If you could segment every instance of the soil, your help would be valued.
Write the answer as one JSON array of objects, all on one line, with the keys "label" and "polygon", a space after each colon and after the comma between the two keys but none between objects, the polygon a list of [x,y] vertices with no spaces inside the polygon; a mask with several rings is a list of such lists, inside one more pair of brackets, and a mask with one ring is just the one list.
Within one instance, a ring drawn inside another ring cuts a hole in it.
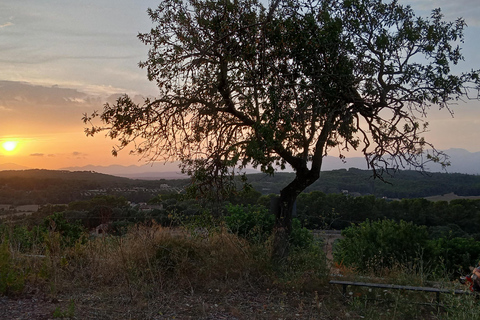
[{"label": "soil", "polygon": [[21,298],[14,298],[0,297],[0,319],[10,320],[8,319],[23,320],[40,320],[53,319],[54,310],[58,307],[58,303],[54,303],[37,297]]},{"label": "soil", "polygon": [[310,295],[269,290],[261,292],[253,290],[231,290],[227,292],[221,292],[214,289],[203,292],[167,295],[161,299],[142,300],[119,296],[101,297],[94,294],[79,294],[72,296],[75,303],[74,317],[70,317],[65,314],[70,300],[33,297],[13,299],[13,298],[0,297],[0,320],[42,320],[63,318],[88,320],[101,319],[150,319],[155,320],[178,319],[194,319],[215,320],[226,319],[231,320],[264,319],[337,319],[328,316],[329,312],[324,309],[322,302],[325,296],[315,294],[313,299],[309,299]]}]

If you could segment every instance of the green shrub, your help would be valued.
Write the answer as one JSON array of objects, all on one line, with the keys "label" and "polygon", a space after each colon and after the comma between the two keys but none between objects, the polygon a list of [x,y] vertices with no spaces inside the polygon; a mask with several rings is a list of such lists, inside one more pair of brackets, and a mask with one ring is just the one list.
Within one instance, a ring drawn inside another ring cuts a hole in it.
[{"label": "green shrub", "polygon": [[25,276],[20,268],[16,266],[11,255],[9,248],[9,241],[4,241],[0,245],[0,294],[7,295],[15,295],[21,293],[23,290],[25,282]]},{"label": "green shrub", "polygon": [[44,235],[47,229],[42,226],[35,226],[31,227],[23,226],[14,226],[0,225],[0,239],[8,239],[10,245],[15,251],[24,252],[30,251],[34,248],[38,248],[43,246]]},{"label": "green shrub", "polygon": [[294,246],[300,248],[306,249],[312,245],[314,241],[314,237],[312,232],[306,228],[302,227],[301,224],[300,220],[294,218],[292,222],[292,230],[290,236],[290,243]]},{"label": "green shrub", "polygon": [[475,241],[473,238],[460,238],[443,238],[431,240],[431,246],[435,249],[434,255],[439,258],[440,261],[447,272],[453,276],[463,275],[469,272],[469,267],[477,264],[480,258],[480,242]]},{"label": "green shrub", "polygon": [[[273,229],[275,222],[275,216],[269,212],[269,210],[263,206],[259,205],[254,206],[250,205],[246,206],[229,204],[227,207],[227,216],[225,217],[225,221],[230,231],[250,241],[259,243],[264,242],[272,235]],[[290,242],[294,247],[303,248],[309,247],[313,242],[314,238],[312,232],[302,226],[300,220],[296,219],[293,219],[292,224],[292,230],[290,236]]]},{"label": "green shrub", "polygon": [[58,212],[45,218],[43,224],[49,231],[54,232],[58,232],[61,236],[61,243],[62,247],[70,247],[74,245],[79,239],[83,244],[86,240],[85,234],[85,230],[82,225],[78,222],[70,222],[66,220],[64,212]]},{"label": "green shrub", "polygon": [[402,221],[398,223],[392,220],[383,220],[372,222],[368,220],[356,226],[352,226],[346,229],[341,232],[345,239],[341,239],[336,246],[334,254],[335,261],[343,264],[347,266],[356,268],[360,271],[377,271],[399,265],[412,266],[417,263],[419,259],[426,259],[428,262],[432,256],[432,249],[429,244],[429,239],[426,227],[416,225]]},{"label": "green shrub", "polygon": [[250,241],[257,242],[265,242],[271,235],[275,221],[275,217],[265,207],[257,205],[254,206],[250,205],[246,206],[227,204],[227,215],[225,218],[226,225],[231,232]]}]

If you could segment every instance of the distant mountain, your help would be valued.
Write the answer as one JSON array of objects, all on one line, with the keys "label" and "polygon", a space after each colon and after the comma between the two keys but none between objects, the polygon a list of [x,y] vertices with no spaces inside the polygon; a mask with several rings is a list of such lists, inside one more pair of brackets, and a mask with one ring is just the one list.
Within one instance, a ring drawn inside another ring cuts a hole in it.
[{"label": "distant mountain", "polygon": [[[452,148],[443,152],[449,156],[450,165],[444,171],[440,164],[430,163],[426,165],[426,170],[429,172],[438,172],[459,173],[476,175],[480,174],[480,152],[473,153],[464,149],[456,148]],[[367,165],[364,157],[355,157],[347,158],[343,161],[337,157],[327,156],[324,160],[322,169],[326,171],[342,169],[355,168],[366,170]],[[408,170],[410,168],[404,168]]]},{"label": "distant mountain", "polygon": [[25,170],[30,168],[23,166],[11,163],[6,163],[4,164],[0,164],[0,171],[7,170]]},{"label": "distant mountain", "polygon": [[[22,180],[21,184],[25,181],[29,180],[32,181],[44,181],[49,180],[48,184],[52,184],[52,181],[56,181],[55,183],[59,184],[70,183],[70,181],[81,181],[86,183],[91,182],[96,183],[99,185],[116,186],[128,183],[132,180],[131,179],[101,173],[86,171],[51,170],[43,169],[27,169],[23,170],[4,170],[0,171],[0,180],[3,181],[11,179],[17,181],[17,182]],[[37,187],[40,189],[43,187]]]},{"label": "distant mountain", "polygon": [[139,166],[135,165],[125,166],[118,165],[102,166],[97,166],[91,165],[80,167],[70,167],[62,168],[62,170],[77,171],[90,171],[134,179],[150,180],[169,179],[180,179],[187,178],[187,175],[182,174],[178,166],[179,162],[172,162],[170,163],[163,164],[158,163]]},{"label": "distant mountain", "polygon": [[[99,166],[90,165],[81,167],[69,167],[63,168],[60,170],[77,171],[90,171],[133,179],[153,180],[164,179],[182,179],[188,177],[180,172],[178,161],[164,164],[160,163],[142,165],[120,166],[122,165]],[[450,158],[451,165],[444,171],[439,164],[428,164],[427,171],[432,172],[440,172],[459,173],[480,175],[480,152],[470,152],[464,149],[454,148],[444,151]],[[366,170],[368,165],[363,157],[351,157],[343,160],[332,156],[328,156],[324,158],[322,170],[327,171],[342,169],[354,168]],[[10,163],[0,164],[0,171],[5,170],[25,170],[30,168]],[[247,174],[258,173],[258,170],[250,169],[246,169]]]},{"label": "distant mountain", "polygon": [[464,149],[456,148],[451,148],[453,149],[446,150],[445,153],[450,156],[451,165],[447,168],[447,172],[454,173],[458,173],[473,174],[477,175],[480,174],[480,152],[472,153]]},{"label": "distant mountain", "polygon": [[[151,179],[155,175],[151,174],[150,179],[132,179],[89,171],[79,171],[31,169],[27,170],[8,170],[0,171],[0,203],[10,203],[14,201],[25,203],[66,203],[90,197],[109,188],[113,192],[117,192],[134,202],[145,202],[157,195],[162,186],[166,185],[177,191],[189,184],[189,180],[183,179]],[[307,188],[304,192],[320,191],[326,193],[346,193],[354,195],[371,195],[396,199],[438,196],[452,193],[462,197],[480,196],[480,175],[472,175],[457,173],[435,173],[423,174],[417,171],[404,170],[384,177],[390,183],[385,183],[376,179],[372,179],[372,171],[351,168],[350,169],[328,170],[323,171],[320,179]],[[271,177],[262,173],[248,174],[248,181],[254,189],[263,194],[277,193],[294,179],[295,174],[291,172],[280,172]]]}]

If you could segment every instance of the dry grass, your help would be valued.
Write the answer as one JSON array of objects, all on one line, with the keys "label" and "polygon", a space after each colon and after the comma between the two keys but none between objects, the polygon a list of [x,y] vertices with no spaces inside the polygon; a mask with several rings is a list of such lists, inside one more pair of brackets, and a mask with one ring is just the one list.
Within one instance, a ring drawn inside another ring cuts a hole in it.
[{"label": "dry grass", "polygon": [[27,284],[24,291],[49,302],[60,302],[54,306],[57,314],[64,315],[71,304],[75,306],[75,318],[82,319],[263,319],[293,318],[323,319],[320,302],[325,296],[326,281],[327,270],[324,265],[324,257],[312,262],[313,255],[307,252],[293,252],[285,268],[280,270],[272,267],[268,245],[252,244],[222,229],[207,235],[195,235],[190,232],[154,226],[134,226],[125,236],[117,237],[110,236],[91,239],[84,244],[79,243],[69,248],[62,248],[59,233],[50,233],[44,242],[44,255],[39,255],[42,247],[35,247],[29,253],[15,251],[16,244],[9,243],[15,264],[22,266]]},{"label": "dry grass", "polygon": [[[327,267],[324,254],[317,250],[294,250],[285,266],[280,269],[271,265],[268,244],[253,244],[221,229],[208,235],[196,235],[183,230],[175,230],[154,226],[133,226],[125,236],[93,238],[83,244],[79,243],[69,248],[62,248],[60,234],[50,233],[41,245],[33,246],[29,252],[18,252],[19,245],[9,241],[9,247],[11,267],[18,271],[17,275],[25,281],[24,290],[14,299],[34,297],[31,301],[42,302],[45,311],[36,317],[21,309],[3,308],[11,313],[0,313],[0,318],[32,319],[61,318],[88,319],[357,319],[361,318],[376,319],[458,319],[444,310],[439,313],[432,307],[410,304],[416,301],[429,301],[430,297],[386,293],[382,291],[354,290],[346,301],[342,296],[341,287],[327,285],[331,273],[342,273],[344,279],[362,281],[354,271],[343,266]],[[409,274],[399,268],[394,270],[385,270],[383,282],[412,284],[421,281],[421,274]],[[458,307],[453,314],[462,314],[466,311]],[[18,300],[9,300],[7,307]],[[367,300],[373,297],[379,301]],[[25,308],[30,304],[22,303]]]}]

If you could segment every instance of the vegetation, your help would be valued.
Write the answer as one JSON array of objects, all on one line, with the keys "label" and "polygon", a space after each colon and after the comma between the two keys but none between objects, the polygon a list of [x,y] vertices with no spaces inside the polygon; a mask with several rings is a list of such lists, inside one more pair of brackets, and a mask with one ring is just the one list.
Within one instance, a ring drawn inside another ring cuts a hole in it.
[{"label": "vegetation", "polygon": [[433,256],[427,245],[428,237],[428,233],[425,227],[416,226],[411,223],[407,223],[403,221],[399,223],[389,220],[378,221],[372,222],[368,220],[356,226],[347,228],[341,233],[345,238],[340,240],[336,248],[335,255],[336,261],[361,271],[371,271],[377,275],[383,270],[401,265],[415,268],[421,261],[428,264]]},{"label": "vegetation", "polygon": [[[268,315],[282,315],[285,308],[291,309],[286,313],[296,312],[296,303],[303,298],[292,289],[307,286],[314,288],[324,285],[327,272],[324,255],[319,245],[308,232],[309,237],[299,237],[289,263],[279,269],[271,264],[269,257],[270,243],[270,231],[265,230],[258,237],[248,238],[238,235],[236,231],[230,231],[223,220],[204,214],[176,218],[180,227],[170,229],[153,222],[129,223],[121,236],[111,235],[96,238],[88,234],[86,228],[79,229],[77,223],[66,223],[66,212],[57,212],[44,218],[43,223],[32,229],[27,225],[0,224],[0,294],[10,296],[22,296],[27,292],[23,289],[34,287],[46,295],[66,302],[51,307],[51,318],[84,318],[99,301],[104,301],[101,317],[107,319],[121,319],[128,317],[120,311],[135,310],[135,317],[150,318],[155,314],[170,318],[213,314],[249,314],[253,316],[259,311]],[[260,297],[256,309],[252,310],[244,305],[248,296]],[[248,208],[229,206],[231,212],[250,211],[252,216],[259,212]],[[250,218],[245,215],[237,215],[234,221],[243,226]],[[318,314],[313,303],[302,312]],[[197,298],[203,299],[199,310]]]},{"label": "vegetation", "polygon": [[[146,202],[161,192],[171,193],[173,188],[183,189],[188,183],[187,179],[171,180],[134,180],[93,172],[83,171],[36,170],[6,171],[0,171],[0,203],[16,205],[33,204],[43,205],[50,204],[66,204],[75,201],[88,200],[94,195],[109,195],[124,196],[128,201],[137,202]],[[162,184],[168,188],[161,189]]]},{"label": "vegetation", "polygon": [[[454,75],[450,68],[463,59],[458,43],[463,40],[464,21],[444,22],[440,9],[433,11],[430,18],[417,18],[412,9],[396,2],[384,3],[380,0],[359,0],[271,1],[267,7],[259,0],[224,1],[162,0],[157,8],[147,11],[154,25],[151,32],[138,35],[140,40],[150,47],[148,59],[139,65],[148,71],[148,79],[155,82],[159,89],[157,99],[146,98],[143,105],[136,104],[127,96],[120,97],[114,105],[106,104],[103,112],[85,116],[86,134],[93,135],[105,130],[110,138],[119,140],[119,147],[113,150],[113,155],[130,145],[133,151],[150,159],[182,160],[185,172],[193,176],[198,192],[206,191],[218,194],[230,189],[224,178],[235,176],[237,165],[241,168],[251,164],[267,173],[273,173],[275,166],[291,166],[295,172],[295,178],[282,188],[276,208],[274,259],[284,259],[288,252],[288,239],[292,229],[292,213],[297,196],[319,178],[323,157],[333,149],[343,152],[353,149],[362,151],[375,177],[381,177],[384,169],[408,166],[421,169],[426,161],[443,162],[442,154],[438,152],[421,136],[428,126],[419,119],[432,105],[448,109],[452,101],[457,100],[479,85],[478,71]],[[100,117],[100,126],[91,122]]]},{"label": "vegetation", "polygon": [[[308,193],[315,191],[320,191],[326,194],[348,192],[355,195],[373,195],[378,198],[403,199],[428,197],[453,193],[460,196],[480,196],[480,176],[455,173],[423,173],[411,170],[401,170],[394,172],[390,172],[392,176],[385,176],[384,179],[387,183],[378,179],[373,179],[371,171],[351,168],[322,172],[322,178],[306,188],[305,192]],[[282,172],[278,172],[272,176],[268,176],[264,174],[251,174],[247,175],[248,183],[256,190],[264,194],[274,193],[278,194],[283,186],[294,178],[294,173]]]},{"label": "vegetation", "polygon": [[[14,206],[29,204],[45,205],[52,204],[85,203],[95,196],[114,196],[121,197],[130,202],[138,203],[155,202],[154,198],[160,196],[173,199],[172,193],[188,189],[191,183],[188,179],[170,180],[134,180],[91,172],[77,172],[46,170],[27,170],[23,171],[0,171],[0,203]],[[373,178],[370,171],[351,168],[347,170],[326,171],[322,173],[323,179],[316,182],[306,189],[305,192],[321,191],[326,194],[338,194],[348,190],[350,195],[373,195],[378,198],[384,197],[401,199],[426,197],[454,193],[460,196],[480,196],[480,176],[461,174],[435,173],[423,174],[413,171],[397,171],[391,178],[387,178],[388,184]],[[294,179],[294,173],[279,172],[272,176],[261,174],[246,174],[247,181],[257,193],[249,192],[238,193],[227,200],[233,203],[254,205],[261,194],[278,194],[285,184]],[[71,209],[76,210],[72,204]]]},{"label": "vegetation", "polygon": [[[347,319],[353,316],[376,318],[389,317],[405,318],[456,319],[479,308],[466,297],[443,295],[444,307],[437,309],[436,305],[427,305],[434,297],[426,293],[404,293],[374,290],[352,289],[352,297],[344,301],[338,288],[328,285],[327,280],[339,272],[346,279],[365,281],[365,276],[375,276],[369,281],[422,286],[442,285],[447,288],[459,287],[450,280],[468,269],[480,256],[480,247],[472,239],[452,237],[433,238],[426,228],[402,221],[397,223],[391,220],[367,221],[343,230],[344,239],[334,245],[335,264],[326,258],[323,243],[294,218],[289,259],[281,267],[270,260],[274,218],[262,203],[270,204],[270,197],[260,197],[257,205],[226,204],[223,216],[213,216],[205,209],[185,216],[180,209],[189,199],[173,196],[154,199],[170,203],[165,209],[171,220],[163,227],[150,217],[154,216],[134,210],[125,220],[121,234],[114,232],[97,237],[88,234],[87,224],[75,219],[68,206],[47,208],[20,223],[0,224],[0,294],[12,297],[22,297],[34,288],[40,294],[63,302],[49,306],[50,318],[85,318],[92,315],[106,319],[125,319],[130,317],[153,318],[159,315],[165,318],[204,318],[237,317],[256,318]],[[122,199],[109,199],[120,206],[112,210],[121,210]],[[38,215],[45,215],[41,223],[27,223],[40,220]],[[99,199],[93,198],[90,203],[99,203]],[[412,303],[426,303],[420,306]]]}]

